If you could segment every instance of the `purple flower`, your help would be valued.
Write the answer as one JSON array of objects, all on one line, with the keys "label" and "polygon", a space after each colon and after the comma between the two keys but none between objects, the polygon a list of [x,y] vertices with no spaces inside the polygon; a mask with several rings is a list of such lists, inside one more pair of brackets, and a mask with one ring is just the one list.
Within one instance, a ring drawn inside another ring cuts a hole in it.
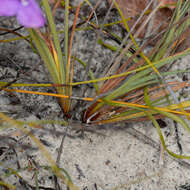
[{"label": "purple flower", "polygon": [[30,28],[38,28],[44,26],[45,22],[45,19],[41,10],[35,0],[0,0],[0,16],[16,16],[19,23],[24,26]]}]

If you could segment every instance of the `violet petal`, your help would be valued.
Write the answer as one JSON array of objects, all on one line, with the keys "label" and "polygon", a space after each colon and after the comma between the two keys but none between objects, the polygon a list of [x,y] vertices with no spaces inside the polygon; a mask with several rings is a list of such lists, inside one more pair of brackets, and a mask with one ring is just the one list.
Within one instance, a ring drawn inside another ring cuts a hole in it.
[{"label": "violet petal", "polygon": [[12,16],[16,15],[17,12],[20,5],[20,0],[0,0],[0,16]]},{"label": "violet petal", "polygon": [[36,2],[35,0],[25,0],[23,4],[23,1],[20,5],[19,9],[17,13],[17,18],[20,24],[26,27],[31,28],[38,28],[44,26],[45,22],[45,19],[42,12],[40,8]]}]

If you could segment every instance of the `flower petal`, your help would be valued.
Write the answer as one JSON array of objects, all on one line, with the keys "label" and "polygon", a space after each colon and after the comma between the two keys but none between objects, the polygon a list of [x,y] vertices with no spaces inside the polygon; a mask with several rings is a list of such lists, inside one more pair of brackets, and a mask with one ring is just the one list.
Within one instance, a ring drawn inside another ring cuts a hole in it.
[{"label": "flower petal", "polygon": [[12,16],[16,15],[16,14],[18,10],[18,8],[20,4],[20,0],[0,0],[0,16]]},{"label": "flower petal", "polygon": [[20,24],[26,27],[31,28],[38,28],[44,26],[45,22],[45,19],[42,12],[40,8],[36,2],[35,0],[24,0],[20,5],[19,9],[17,13],[17,18]]}]

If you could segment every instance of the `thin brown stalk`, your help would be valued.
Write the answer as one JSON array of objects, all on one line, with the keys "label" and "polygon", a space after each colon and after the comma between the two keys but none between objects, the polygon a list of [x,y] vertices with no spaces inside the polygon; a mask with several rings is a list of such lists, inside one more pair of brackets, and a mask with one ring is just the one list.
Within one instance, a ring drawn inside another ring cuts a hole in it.
[{"label": "thin brown stalk", "polygon": [[56,10],[60,5],[62,0],[57,0],[57,1],[54,6],[52,12],[53,17],[54,16],[56,12]]}]

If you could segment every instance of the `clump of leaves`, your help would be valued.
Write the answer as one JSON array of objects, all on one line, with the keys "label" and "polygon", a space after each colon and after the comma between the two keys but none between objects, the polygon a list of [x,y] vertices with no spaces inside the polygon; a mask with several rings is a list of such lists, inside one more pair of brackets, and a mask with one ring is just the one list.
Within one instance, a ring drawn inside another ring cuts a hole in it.
[{"label": "clump of leaves", "polygon": [[[84,116],[84,121],[93,124],[101,124],[124,121],[130,122],[137,121],[152,120],[158,131],[158,129],[158,124],[155,120],[164,117],[168,117],[181,124],[189,132],[189,126],[179,115],[185,115],[189,120],[189,101],[179,102],[174,92],[185,86],[189,86],[188,82],[172,82],[168,83],[165,79],[165,76],[178,74],[176,72],[159,72],[162,68],[178,59],[189,54],[190,50],[189,48],[177,53],[177,48],[184,40],[184,33],[189,32],[189,19],[187,12],[190,5],[189,2],[178,1],[167,28],[161,30],[157,29],[158,36],[152,37],[144,42],[140,48],[139,44],[136,41],[135,37],[142,37],[138,35],[145,30],[146,23],[153,16],[153,12],[148,14],[147,18],[142,18],[143,20],[141,25],[145,26],[138,29],[134,28],[134,31],[131,31],[125,16],[120,7],[125,7],[120,4],[123,1],[118,1],[118,5],[114,0],[114,4],[121,16],[123,25],[128,32],[129,33],[127,42],[122,42],[126,47],[114,47],[99,40],[99,43],[113,50],[118,52],[118,56],[107,74],[110,75],[110,71],[114,71],[110,77],[104,78],[108,80],[100,86],[97,94],[100,98],[87,109]],[[159,38],[160,40],[156,43],[148,54],[143,53],[144,48],[153,41]],[[124,56],[127,56],[127,60],[118,69],[114,70],[114,69]],[[164,147],[166,148],[163,137],[162,138],[160,130],[159,134]],[[178,155],[174,155],[179,158],[190,158]],[[130,48],[134,49],[135,53],[131,54],[130,52]],[[155,20],[158,19],[156,13],[155,14]],[[159,10],[159,6],[153,10]],[[154,29],[155,24],[151,25]],[[156,23],[154,19],[152,23]]]}]

